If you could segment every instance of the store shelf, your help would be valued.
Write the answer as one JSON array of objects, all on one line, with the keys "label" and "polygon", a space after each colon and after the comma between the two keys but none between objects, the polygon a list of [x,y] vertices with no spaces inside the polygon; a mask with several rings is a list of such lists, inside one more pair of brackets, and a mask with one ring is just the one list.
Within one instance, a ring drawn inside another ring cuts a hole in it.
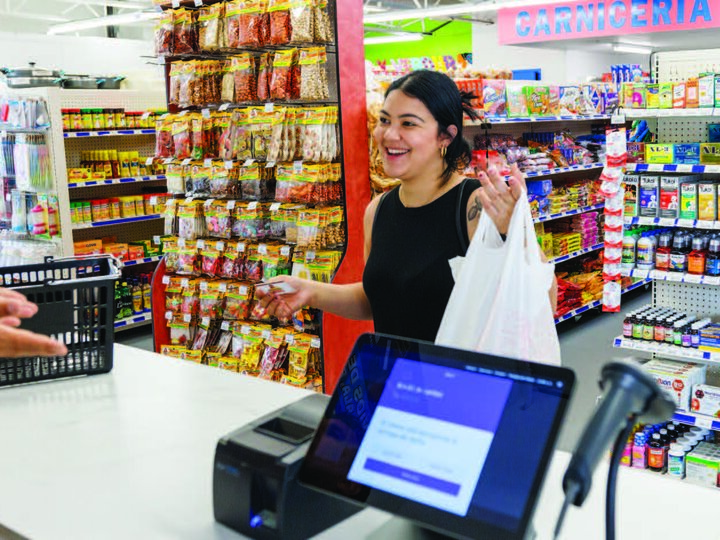
[{"label": "store shelf", "polygon": [[619,336],[614,339],[613,346],[619,348],[676,357],[680,357],[689,360],[701,360],[707,362],[720,363],[720,353],[714,353],[693,348],[689,348],[651,341],[643,341],[630,339]]},{"label": "store shelf", "polygon": [[149,310],[141,314],[136,314],[130,317],[124,319],[116,320],[114,323],[115,330],[118,331],[126,330],[132,328],[148,325],[152,323],[152,314]]},{"label": "store shelf", "polygon": [[[600,170],[605,166],[600,163],[592,163],[594,164],[582,165],[574,165],[566,167],[561,167],[539,171],[532,171],[524,173],[527,178],[533,178],[551,176],[559,174],[568,173],[579,171],[592,170]],[[509,179],[509,176],[505,177]]]},{"label": "store shelf", "polygon": [[539,223],[553,220],[565,217],[603,209],[604,207],[604,202],[596,205],[591,206],[583,207],[573,210],[561,213],[552,214],[533,219],[534,223]]},{"label": "store shelf", "polygon": [[677,411],[673,417],[673,421],[712,430],[720,431],[720,421],[712,417],[691,412]]},{"label": "store shelf", "polygon": [[666,218],[640,217],[626,217],[624,219],[624,225],[654,225],[668,227],[682,227],[689,228],[712,229],[720,229],[720,221],[699,220]]},{"label": "store shelf", "polygon": [[654,164],[632,163],[626,166],[627,172],[673,172],[684,173],[701,174],[720,173],[720,165],[704,165],[682,164]]},{"label": "store shelf", "polygon": [[159,256],[149,257],[141,259],[129,260],[122,263],[122,267],[127,267],[156,262],[159,262],[164,257],[161,255]]},{"label": "store shelf", "polygon": [[150,182],[163,180],[167,179],[165,175],[156,175],[152,176],[125,177],[113,179],[89,181],[85,182],[71,183],[67,184],[69,188],[79,188],[92,187],[104,185],[121,184],[144,182]]},{"label": "store shelf", "polygon": [[622,113],[627,118],[652,118],[675,117],[705,117],[720,116],[720,109],[708,108],[693,108],[689,109],[623,109]]},{"label": "store shelf", "polygon": [[48,133],[50,129],[49,127],[27,128],[21,128],[4,125],[0,125],[0,132],[19,133]]},{"label": "store shelf", "polygon": [[599,243],[588,248],[561,256],[549,260],[549,262],[557,264],[566,261],[570,259],[575,258],[588,253],[602,249],[604,247],[604,243]]},{"label": "store shelf", "polygon": [[[571,319],[589,310],[602,306],[602,300],[600,299],[589,303],[581,307],[566,313],[556,318],[555,319],[555,324]],[[651,280],[647,280],[639,281],[622,290],[622,294],[626,293],[643,286],[649,284]]]},{"label": "store shelf", "polygon": [[620,271],[622,275],[628,277],[632,277],[662,281],[667,281],[683,283],[690,283],[716,286],[720,286],[720,276],[709,276],[675,272],[668,272],[656,270],[650,270],[633,269]]},{"label": "store shelf", "polygon": [[156,135],[156,129],[126,129],[124,130],[104,130],[94,131],[72,132],[63,132],[63,138],[79,138],[94,137],[115,136],[138,135]]},{"label": "store shelf", "polygon": [[141,216],[132,218],[126,218],[99,222],[95,222],[91,224],[87,225],[85,224],[81,225],[77,224],[73,225],[73,230],[78,230],[99,227],[115,225],[119,225],[127,223],[132,223],[136,222],[153,220],[158,219],[163,219],[163,215],[158,214],[154,215]]},{"label": "store shelf", "polygon": [[480,127],[483,122],[494,124],[538,123],[563,121],[561,122],[604,120],[610,120],[612,116],[603,114],[598,114],[594,115],[578,115],[556,116],[528,117],[519,117],[515,118],[501,117],[486,117],[481,121],[464,120],[464,126],[475,126]]}]

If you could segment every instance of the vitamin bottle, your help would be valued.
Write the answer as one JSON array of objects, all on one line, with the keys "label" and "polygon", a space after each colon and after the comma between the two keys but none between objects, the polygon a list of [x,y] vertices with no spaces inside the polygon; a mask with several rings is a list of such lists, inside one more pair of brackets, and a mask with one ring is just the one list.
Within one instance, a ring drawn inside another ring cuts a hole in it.
[{"label": "vitamin bottle", "polygon": [[687,271],[691,274],[700,275],[704,274],[706,266],[706,253],[704,249],[704,239],[701,237],[697,237],[692,240],[692,250],[689,254],[687,263],[688,267]]},{"label": "vitamin bottle", "polygon": [[631,270],[635,268],[636,260],[636,254],[637,238],[635,233],[630,232],[623,235],[621,262],[622,267],[627,270]]},{"label": "vitamin bottle", "polygon": [[666,458],[664,442],[663,442],[659,433],[653,433],[651,440],[648,444],[647,457],[647,464],[649,469],[655,472],[664,472],[665,462]]},{"label": "vitamin bottle", "polygon": [[650,233],[644,233],[637,242],[636,255],[636,268],[644,270],[650,270],[655,267],[656,251],[656,241],[655,236]]},{"label": "vitamin bottle", "polygon": [[683,446],[679,444],[671,444],[668,453],[668,464],[667,471],[670,476],[681,479],[685,477],[685,452]]},{"label": "vitamin bottle", "polygon": [[[670,261],[672,237],[672,233],[663,233],[658,238],[658,246],[655,255],[655,269],[662,271],[669,271],[670,267]],[[718,249],[720,253],[720,244],[719,242]]]},{"label": "vitamin bottle", "polygon": [[670,271],[683,273],[687,272],[688,257],[689,251],[689,241],[687,236],[679,234],[675,236],[670,256]]}]

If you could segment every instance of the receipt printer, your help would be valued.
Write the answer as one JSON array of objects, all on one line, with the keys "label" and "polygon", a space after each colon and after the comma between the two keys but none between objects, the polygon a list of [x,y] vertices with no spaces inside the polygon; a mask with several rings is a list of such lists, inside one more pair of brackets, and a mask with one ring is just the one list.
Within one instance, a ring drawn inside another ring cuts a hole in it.
[{"label": "receipt printer", "polygon": [[213,477],[213,503],[215,520],[249,537],[259,539],[306,539],[343,520],[362,509],[359,505],[301,486],[295,478],[329,400],[328,396],[315,393],[242,427],[220,439],[216,448]]}]

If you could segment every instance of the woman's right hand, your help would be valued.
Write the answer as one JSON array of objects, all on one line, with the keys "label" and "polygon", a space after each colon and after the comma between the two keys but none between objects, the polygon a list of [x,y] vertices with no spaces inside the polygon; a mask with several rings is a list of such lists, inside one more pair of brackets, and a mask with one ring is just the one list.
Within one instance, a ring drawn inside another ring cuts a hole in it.
[{"label": "woman's right hand", "polygon": [[295,313],[304,307],[311,305],[313,294],[313,281],[292,276],[279,276],[268,280],[268,283],[284,282],[295,291],[291,293],[282,292],[280,289],[274,289],[270,287],[257,288],[255,294],[266,314],[277,317],[282,320],[290,320]]}]

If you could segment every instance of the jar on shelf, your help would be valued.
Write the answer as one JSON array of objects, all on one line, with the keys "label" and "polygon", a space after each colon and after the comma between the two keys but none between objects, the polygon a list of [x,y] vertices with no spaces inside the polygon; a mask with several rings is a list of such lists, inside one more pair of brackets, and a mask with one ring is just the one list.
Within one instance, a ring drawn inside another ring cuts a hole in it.
[{"label": "jar on shelf", "polygon": [[70,109],[71,121],[71,131],[79,131],[83,130],[83,122],[81,109]]},{"label": "jar on shelf", "polygon": [[115,122],[115,118],[114,109],[103,109],[103,114],[105,123],[105,127],[110,130],[117,129]]},{"label": "jar on shelf", "polygon": [[92,117],[93,119],[93,130],[101,130],[106,128],[105,124],[105,120],[102,109],[93,109]]},{"label": "jar on shelf", "polygon": [[115,123],[116,129],[122,129],[127,127],[124,109],[118,108],[113,110],[114,115],[115,119]]},{"label": "jar on shelf", "polygon": [[71,109],[61,109],[62,119],[63,131],[67,132],[72,130],[72,114]]},{"label": "jar on shelf", "polygon": [[82,127],[83,130],[93,130],[93,110],[88,108],[84,109],[81,109]]}]

